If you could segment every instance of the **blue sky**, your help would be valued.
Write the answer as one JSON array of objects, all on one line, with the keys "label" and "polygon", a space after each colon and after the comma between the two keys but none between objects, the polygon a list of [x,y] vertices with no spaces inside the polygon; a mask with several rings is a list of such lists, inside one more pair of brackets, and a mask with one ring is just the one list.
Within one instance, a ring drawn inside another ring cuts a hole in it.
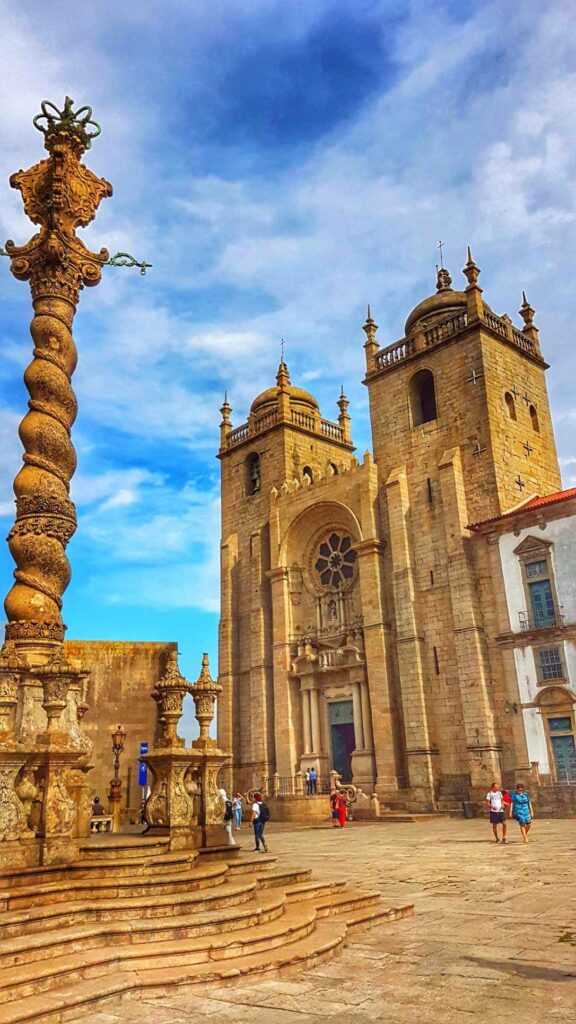
[{"label": "blue sky", "polygon": [[[75,432],[80,467],[72,484],[81,526],[70,547],[74,578],[65,598],[65,616],[72,638],[178,640],[185,671],[195,679],[203,649],[216,661],[218,589],[218,408],[227,387],[236,425],[244,420],[252,396],[273,380],[283,335],[292,377],[317,393],[325,416],[335,417],[339,384],[346,383],[359,453],[370,444],[360,328],[370,300],[384,345],[400,337],[406,313],[433,288],[437,239],[445,240],[445,261],[458,283],[467,243],[473,245],[487,302],[515,319],[524,287],[537,313],[545,354],[552,363],[549,381],[565,483],[576,482],[573,313],[576,89],[575,10],[565,3],[396,3],[389,0],[145,0],[126,4],[55,2],[0,2],[2,72],[0,90],[0,238],[21,242],[31,234],[7,176],[42,157],[41,139],[30,123],[43,97],[61,103],[65,94],[91,106],[104,131],[88,155],[89,166],[113,182],[115,192],[84,236],[88,245],[131,252],[155,265],[148,276],[110,268],[101,287],[83,293],[75,331],[81,362],[74,381],[81,409]],[[0,261],[0,513],[7,533],[12,513],[11,482],[21,458],[16,428],[26,406],[21,374],[30,356],[28,287],[10,278],[7,261]],[[13,564],[2,548],[0,567],[7,591]]]}]

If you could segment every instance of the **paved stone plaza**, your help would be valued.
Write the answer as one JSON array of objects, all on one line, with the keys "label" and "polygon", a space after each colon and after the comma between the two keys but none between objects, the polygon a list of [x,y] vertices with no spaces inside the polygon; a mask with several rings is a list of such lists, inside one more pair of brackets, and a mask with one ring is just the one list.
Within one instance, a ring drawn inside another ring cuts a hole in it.
[{"label": "paved stone plaza", "polygon": [[179,1024],[185,1021],[237,1021],[257,1024],[315,1024],[327,1020],[349,1024],[379,1021],[395,1024],[459,1024],[475,1020],[540,1024],[544,1021],[574,1023],[576,1011],[576,876],[574,870],[576,836],[574,820],[537,820],[530,845],[523,846],[514,822],[507,847],[494,844],[487,822],[446,819],[415,823],[354,825],[339,833],[327,828],[286,830],[284,825],[270,828],[269,844],[282,866],[311,863],[315,874],[329,879],[346,876],[359,885],[379,888],[390,905],[415,902],[416,917],[391,924],[384,924],[353,936],[343,954],[298,977],[244,982],[233,986],[176,991],[156,1001],[144,996],[92,1014],[93,1024]]}]

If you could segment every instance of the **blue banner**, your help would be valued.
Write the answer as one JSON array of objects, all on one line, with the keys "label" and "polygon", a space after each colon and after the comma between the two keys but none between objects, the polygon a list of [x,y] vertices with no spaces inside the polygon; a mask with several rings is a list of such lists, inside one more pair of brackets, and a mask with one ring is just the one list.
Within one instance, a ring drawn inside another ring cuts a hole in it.
[{"label": "blue banner", "polygon": [[[139,763],[138,784],[141,786],[147,786],[147,767],[145,763]],[[144,741],[140,743],[140,756],[144,755],[148,753],[148,742]]]}]

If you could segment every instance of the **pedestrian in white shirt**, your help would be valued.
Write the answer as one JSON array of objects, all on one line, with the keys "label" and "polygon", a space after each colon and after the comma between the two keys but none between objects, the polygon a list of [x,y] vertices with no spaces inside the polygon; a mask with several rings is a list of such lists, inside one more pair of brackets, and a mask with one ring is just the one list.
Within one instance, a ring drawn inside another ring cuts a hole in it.
[{"label": "pedestrian in white shirt", "polygon": [[497,831],[500,824],[502,831],[502,843],[506,844],[507,828],[503,793],[496,782],[493,782],[490,791],[486,794],[485,803],[488,810],[494,836],[496,843],[501,842]]}]

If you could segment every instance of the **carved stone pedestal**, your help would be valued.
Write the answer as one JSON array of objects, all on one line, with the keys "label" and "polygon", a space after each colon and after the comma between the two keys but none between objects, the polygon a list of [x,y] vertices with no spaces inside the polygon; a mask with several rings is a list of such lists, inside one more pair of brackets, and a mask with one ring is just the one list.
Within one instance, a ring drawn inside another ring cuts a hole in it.
[{"label": "carved stone pedestal", "polygon": [[55,750],[48,750],[34,759],[40,768],[44,782],[44,793],[39,830],[41,864],[64,864],[79,859],[80,838],[77,832],[77,807],[70,786],[78,761],[77,751]]},{"label": "carved stone pedestal", "polygon": [[[151,751],[141,759],[150,768],[153,778],[152,792],[146,803],[145,816],[149,833],[169,835],[171,849],[225,844],[229,841],[223,822],[225,807],[219,788],[219,776],[224,766],[229,763],[230,756],[217,748],[216,743],[209,735],[216,697],[221,689],[210,677],[207,654],[203,656],[202,669],[196,684],[190,684],[179,671],[176,654],[170,657],[164,676],[158,682],[153,695],[158,705],[159,729],[158,741]],[[188,692],[193,696],[201,733],[189,749],[177,733],[177,725],[181,715],[183,699]]]},{"label": "carved stone pedestal", "polygon": [[201,846],[206,847],[224,845],[228,845],[229,838],[224,825],[225,804],[221,796],[219,781],[222,771],[230,763],[230,756],[217,748],[213,740],[209,746],[203,745],[195,746],[201,742],[197,740],[193,745],[193,750],[195,769],[199,779],[200,789],[199,825],[201,834]]},{"label": "carved stone pedestal", "polygon": [[27,760],[26,752],[4,749],[0,753],[0,869],[20,868],[37,865],[39,856],[34,831],[29,827],[26,807],[18,795],[18,783]]},{"label": "carved stone pedestal", "polygon": [[199,784],[193,762],[192,751],[183,747],[172,746],[164,748],[156,747],[143,759],[152,773],[153,779],[152,791],[145,808],[145,817],[150,833],[170,836],[170,850],[200,846],[198,802]]}]

